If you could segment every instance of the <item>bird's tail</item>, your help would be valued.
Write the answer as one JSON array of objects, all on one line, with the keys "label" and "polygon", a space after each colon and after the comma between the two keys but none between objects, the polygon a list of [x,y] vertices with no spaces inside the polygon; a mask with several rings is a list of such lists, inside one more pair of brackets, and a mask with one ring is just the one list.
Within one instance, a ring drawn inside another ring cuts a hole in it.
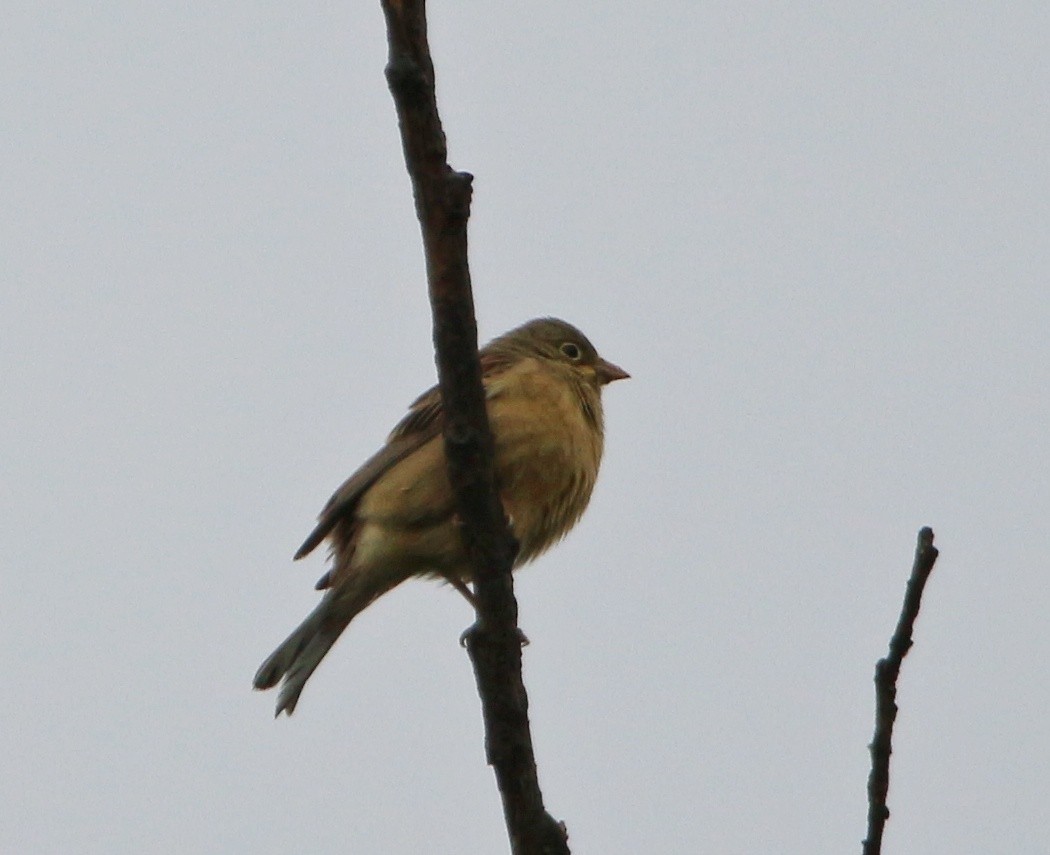
[{"label": "bird's tail", "polygon": [[335,642],[357,614],[393,585],[385,585],[377,590],[374,586],[356,585],[351,582],[338,589],[329,590],[319,604],[273,653],[262,664],[255,675],[253,684],[256,689],[269,689],[281,682],[275,715],[279,716],[281,712],[292,715],[305,684]]}]

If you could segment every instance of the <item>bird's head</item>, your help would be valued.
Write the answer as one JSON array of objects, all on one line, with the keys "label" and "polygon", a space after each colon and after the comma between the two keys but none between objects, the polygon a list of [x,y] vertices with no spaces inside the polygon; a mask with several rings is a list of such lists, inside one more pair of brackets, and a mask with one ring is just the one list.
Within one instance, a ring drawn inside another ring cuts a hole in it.
[{"label": "bird's head", "polygon": [[494,340],[486,350],[491,349],[516,355],[538,357],[563,365],[581,377],[599,387],[614,381],[631,377],[626,371],[601,357],[587,337],[578,329],[565,321],[554,318],[540,318],[532,320]]}]

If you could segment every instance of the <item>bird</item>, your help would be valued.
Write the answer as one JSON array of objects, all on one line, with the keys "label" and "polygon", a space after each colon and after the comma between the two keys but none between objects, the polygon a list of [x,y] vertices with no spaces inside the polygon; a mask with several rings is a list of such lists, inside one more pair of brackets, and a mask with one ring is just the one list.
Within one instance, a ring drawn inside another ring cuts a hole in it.
[{"label": "bird", "polygon": [[[306,682],[354,617],[384,594],[412,576],[445,580],[471,600],[472,569],[462,541],[444,454],[442,398],[436,385],[416,399],[384,445],[337,489],[319,514],[317,525],[293,556],[298,561],[328,540],[331,565],[314,587],[325,593],[316,607],[258,669],[252,685],[261,691],[279,685],[275,716],[293,714]],[[530,561],[563,538],[579,520],[589,503],[603,453],[604,429],[601,395],[603,386],[631,375],[600,356],[591,341],[575,326],[555,318],[537,318],[494,339],[479,351],[486,407],[494,442],[494,467],[498,493],[513,534],[519,544],[514,569]]]}]

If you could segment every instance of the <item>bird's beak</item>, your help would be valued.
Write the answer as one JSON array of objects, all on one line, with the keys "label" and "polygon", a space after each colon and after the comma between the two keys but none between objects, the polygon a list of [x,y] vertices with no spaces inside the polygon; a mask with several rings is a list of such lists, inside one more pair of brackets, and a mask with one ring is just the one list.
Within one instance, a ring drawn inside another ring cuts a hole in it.
[{"label": "bird's beak", "polygon": [[621,368],[599,357],[595,365],[595,372],[600,385],[605,385],[614,381],[624,379],[629,379],[630,375]]}]

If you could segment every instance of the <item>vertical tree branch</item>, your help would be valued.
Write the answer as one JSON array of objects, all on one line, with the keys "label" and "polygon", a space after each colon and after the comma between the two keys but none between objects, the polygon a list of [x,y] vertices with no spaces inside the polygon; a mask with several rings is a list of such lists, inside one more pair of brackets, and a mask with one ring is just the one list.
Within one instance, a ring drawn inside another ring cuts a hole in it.
[{"label": "vertical tree branch", "polygon": [[492,437],[487,418],[477,347],[477,334],[467,257],[467,226],[471,197],[472,175],[451,170],[436,102],[433,65],[428,48],[424,0],[381,0],[388,30],[389,54],[386,77],[395,102],[406,162],[423,236],[440,388],[445,412],[445,445],[450,479],[457,502],[464,543],[473,564],[478,621],[467,637],[483,709],[487,760],[496,773],[513,854],[518,855],[568,854],[565,828],[545,811],[539,786],[527,714],[527,697],[521,674],[521,650],[511,572],[518,547],[507,524],[495,484]]},{"label": "vertical tree branch", "polygon": [[887,804],[890,756],[892,752],[892,733],[898,709],[896,705],[897,681],[903,660],[912,645],[912,633],[920,608],[923,589],[932,571],[939,553],[933,543],[934,535],[932,529],[925,527],[919,532],[913,567],[907,586],[901,613],[889,645],[889,655],[877,662],[875,674],[876,698],[876,719],[873,740],[869,747],[872,759],[872,767],[868,781],[868,822],[867,837],[863,842],[862,855],[880,855],[884,825],[890,814]]}]

